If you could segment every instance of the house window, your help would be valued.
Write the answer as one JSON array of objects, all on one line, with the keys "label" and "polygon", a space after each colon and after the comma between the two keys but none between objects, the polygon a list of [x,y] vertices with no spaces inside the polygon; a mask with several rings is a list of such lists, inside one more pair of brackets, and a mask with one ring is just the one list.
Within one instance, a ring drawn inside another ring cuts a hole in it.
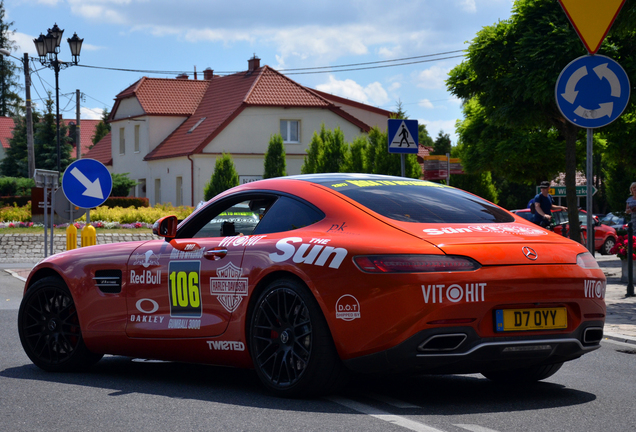
[{"label": "house window", "polygon": [[161,203],[161,179],[157,179],[159,178],[155,179],[155,188],[154,192],[155,198],[155,204]]},{"label": "house window", "polygon": [[280,120],[280,133],[285,143],[299,143],[299,133],[300,121],[296,120]]},{"label": "house window", "polygon": [[120,155],[124,155],[125,153],[125,130],[124,128],[120,128],[119,131],[119,151]]},{"label": "house window", "polygon": [[140,126],[135,124],[134,129],[134,151],[135,153],[139,153],[140,149]]},{"label": "house window", "polygon": [[176,205],[178,206],[182,206],[183,204],[183,184],[182,177],[176,177]]},{"label": "house window", "polygon": [[137,189],[137,195],[135,196],[145,198],[146,196],[146,179],[144,178],[145,179],[140,179],[138,180]]}]

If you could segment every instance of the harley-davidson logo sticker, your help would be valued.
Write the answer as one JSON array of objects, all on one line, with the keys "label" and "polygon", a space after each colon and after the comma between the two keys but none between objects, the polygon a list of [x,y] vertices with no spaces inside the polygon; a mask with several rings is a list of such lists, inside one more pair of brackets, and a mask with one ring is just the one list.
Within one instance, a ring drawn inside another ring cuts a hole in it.
[{"label": "harley-davidson logo sticker", "polygon": [[217,277],[210,279],[210,291],[212,295],[216,295],[222,306],[230,313],[235,311],[248,293],[248,278],[242,277],[242,269],[230,262],[223,267],[217,269]]}]

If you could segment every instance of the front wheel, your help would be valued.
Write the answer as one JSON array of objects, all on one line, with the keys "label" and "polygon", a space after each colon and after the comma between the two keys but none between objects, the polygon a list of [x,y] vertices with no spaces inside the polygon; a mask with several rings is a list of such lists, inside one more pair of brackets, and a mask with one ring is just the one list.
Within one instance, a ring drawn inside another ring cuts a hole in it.
[{"label": "front wheel", "polygon": [[562,367],[563,362],[554,364],[529,367],[517,369],[482,372],[482,375],[491,380],[497,382],[511,384],[519,384],[536,382],[547,378],[553,375]]},{"label": "front wheel", "polygon": [[92,365],[101,359],[102,355],[90,352],[85,345],[82,336],[76,307],[70,292],[62,280],[56,277],[47,277],[38,281],[28,289],[21,303],[18,316],[18,329],[21,343],[27,355],[35,365],[45,370],[55,372],[66,372],[85,368]]},{"label": "front wheel", "polygon": [[603,244],[600,251],[602,255],[607,255],[611,254],[611,249],[615,246],[616,242],[616,240],[612,237],[608,237]]},{"label": "front wheel", "polygon": [[333,391],[344,381],[345,369],[336,351],[326,322],[316,301],[304,285],[294,279],[284,278],[273,282],[261,293],[252,310],[249,328],[250,351],[257,374],[265,386],[276,395],[284,397],[305,397],[321,395]]}]

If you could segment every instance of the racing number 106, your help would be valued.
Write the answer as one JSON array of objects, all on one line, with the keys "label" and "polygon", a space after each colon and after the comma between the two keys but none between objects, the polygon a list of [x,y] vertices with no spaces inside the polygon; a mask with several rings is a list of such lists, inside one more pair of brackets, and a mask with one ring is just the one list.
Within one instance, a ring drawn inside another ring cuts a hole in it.
[{"label": "racing number 106", "polygon": [[171,302],[173,306],[198,308],[200,306],[199,285],[199,276],[198,272],[192,271],[188,272],[182,271],[171,272],[169,276],[171,289]]}]

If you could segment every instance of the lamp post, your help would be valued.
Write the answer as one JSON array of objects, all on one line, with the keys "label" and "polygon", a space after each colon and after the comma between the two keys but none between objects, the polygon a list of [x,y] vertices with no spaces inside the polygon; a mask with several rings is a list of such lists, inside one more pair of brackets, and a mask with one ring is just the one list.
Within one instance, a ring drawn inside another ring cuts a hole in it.
[{"label": "lamp post", "polygon": [[56,23],[48,32],[46,36],[42,34],[34,41],[39,57],[40,63],[44,66],[53,69],[55,73],[56,107],[57,148],[57,171],[61,173],[61,154],[60,131],[59,98],[59,71],[68,67],[78,64],[83,39],[80,39],[75,32],[73,37],[67,39],[71,52],[73,58],[72,62],[64,62],[58,60],[58,54],[60,50],[60,44],[64,30],[59,28]]}]

